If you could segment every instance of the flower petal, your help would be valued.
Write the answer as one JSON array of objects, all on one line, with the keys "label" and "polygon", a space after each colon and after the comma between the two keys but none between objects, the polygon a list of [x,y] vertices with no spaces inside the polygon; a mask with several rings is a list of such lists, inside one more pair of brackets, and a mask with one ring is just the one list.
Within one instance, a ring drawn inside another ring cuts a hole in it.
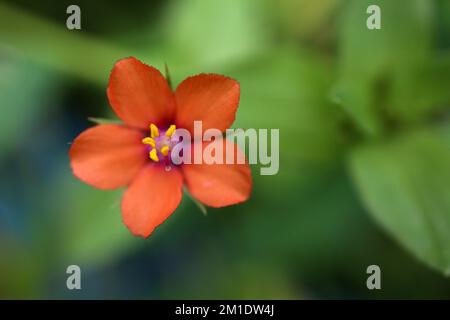
[{"label": "flower petal", "polygon": [[107,93],[110,104],[117,115],[121,119],[127,124],[131,126],[147,129],[152,122],[158,125],[165,125],[174,119],[175,103],[174,96],[166,80],[158,70],[141,62],[133,57],[120,60],[115,64],[110,76]]},{"label": "flower petal", "polygon": [[176,114],[176,123],[178,127],[187,129],[193,132],[194,120],[202,120],[203,131],[210,128],[215,128],[223,131],[231,126],[234,121],[239,102],[240,90],[239,83],[232,79],[224,76],[213,74],[200,74],[186,79],[180,84],[176,90],[175,95],[177,107]]},{"label": "flower petal", "polygon": [[122,212],[123,222],[133,234],[144,237],[148,237],[157,226],[170,216],[180,203],[182,196],[182,176],[179,170],[173,169],[170,171],[165,171],[164,166],[157,164],[150,164],[143,168],[129,187],[124,194],[122,201]]},{"label": "flower petal", "polygon": [[148,156],[141,142],[143,134],[139,131],[119,125],[111,124],[106,125],[97,125],[82,132],[74,141],[70,149],[69,153],[71,165],[74,175],[83,181],[97,188],[104,189],[114,189],[128,184],[142,167],[147,160]]},{"label": "flower petal", "polygon": [[[186,185],[191,195],[204,204],[211,207],[221,207],[239,203],[247,200],[251,194],[252,184],[251,170],[246,160],[243,164],[225,164],[225,160],[223,164],[208,164],[204,162],[201,164],[182,164],[182,170]],[[224,139],[221,141],[211,143],[223,143],[225,151],[225,143],[231,146],[228,148],[234,148],[235,160],[238,154],[245,158],[245,157],[237,145],[230,141]],[[209,144],[204,143],[203,149]]]}]

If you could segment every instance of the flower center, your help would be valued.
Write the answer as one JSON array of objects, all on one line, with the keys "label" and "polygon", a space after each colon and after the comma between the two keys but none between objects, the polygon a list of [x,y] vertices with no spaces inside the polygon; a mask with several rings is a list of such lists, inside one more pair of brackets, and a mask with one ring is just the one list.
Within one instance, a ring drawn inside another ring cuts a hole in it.
[{"label": "flower center", "polygon": [[155,162],[157,162],[165,160],[166,163],[170,163],[169,155],[172,148],[176,143],[172,138],[176,130],[176,125],[170,125],[168,129],[160,132],[157,126],[151,123],[150,128],[150,137],[145,137],[142,141],[142,143],[149,146],[149,158]]}]

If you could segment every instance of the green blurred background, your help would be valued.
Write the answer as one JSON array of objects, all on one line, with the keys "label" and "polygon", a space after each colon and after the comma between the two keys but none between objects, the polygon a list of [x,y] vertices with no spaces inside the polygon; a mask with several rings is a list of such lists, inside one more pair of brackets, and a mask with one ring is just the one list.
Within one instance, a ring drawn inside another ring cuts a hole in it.
[{"label": "green blurred background", "polygon": [[[180,0],[160,1],[10,1],[0,3],[0,298],[51,298],[224,299],[407,298],[450,298],[450,234],[450,1],[414,0]],[[225,74],[241,82],[241,101],[234,127],[280,129],[280,174],[260,177],[258,166],[253,166],[254,188],[252,198],[244,204],[222,209],[210,209],[205,217],[187,196],[174,214],[147,240],[133,237],[120,220],[120,191],[106,192],[93,189],[72,177],[67,153],[72,140],[90,124],[88,117],[112,117],[105,94],[109,73],[116,60],[132,55],[161,70],[168,63],[175,85],[191,74],[206,72]],[[82,269],[82,291],[71,291],[66,289],[66,268],[73,263]],[[82,30],[70,32],[66,27],[66,9],[71,3],[80,5]],[[373,263],[382,267],[381,290],[366,289],[366,268]],[[371,31],[366,28],[368,4],[381,6],[382,30]]]}]

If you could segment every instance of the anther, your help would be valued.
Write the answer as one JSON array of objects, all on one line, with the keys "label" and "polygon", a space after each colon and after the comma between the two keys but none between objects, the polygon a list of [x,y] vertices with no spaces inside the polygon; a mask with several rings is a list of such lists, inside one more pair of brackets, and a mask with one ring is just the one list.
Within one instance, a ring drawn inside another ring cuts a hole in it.
[{"label": "anther", "polygon": [[166,136],[170,138],[174,133],[176,129],[176,126],[175,125],[171,125],[167,130],[165,134]]},{"label": "anther", "polygon": [[142,142],[144,144],[152,146],[154,148],[156,144],[154,139],[149,137],[147,137],[143,139]]},{"label": "anther", "polygon": [[156,162],[160,161],[159,160],[156,149],[154,148],[150,151],[149,155],[150,159]]},{"label": "anther", "polygon": [[163,146],[160,151],[162,155],[163,154],[165,156],[167,156],[169,151],[169,147],[167,146]]},{"label": "anther", "polygon": [[159,131],[156,125],[152,124],[150,126],[151,136],[152,138],[159,137]]}]

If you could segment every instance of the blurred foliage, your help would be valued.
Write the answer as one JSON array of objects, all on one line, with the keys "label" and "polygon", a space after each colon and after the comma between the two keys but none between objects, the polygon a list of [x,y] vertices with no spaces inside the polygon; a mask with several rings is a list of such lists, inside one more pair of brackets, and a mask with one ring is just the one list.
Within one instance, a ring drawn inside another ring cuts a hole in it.
[{"label": "blurred foliage", "polygon": [[352,157],[352,168],[361,193],[369,208],[379,222],[395,237],[425,262],[443,271],[446,275],[450,275],[450,260],[448,246],[450,242],[450,214],[450,187],[448,183],[450,179],[450,127],[440,129],[423,129],[417,132],[412,132],[387,142],[366,146],[355,151]]},{"label": "blurred foliage", "polygon": [[[2,113],[0,124],[0,298],[264,298],[445,298],[449,296],[450,246],[450,6],[447,0],[227,0],[181,0],[119,3],[78,1],[82,11],[82,31],[68,31],[65,27],[67,2],[17,0],[0,3],[0,101]],[[113,117],[104,90],[114,61],[132,55],[162,70],[167,62],[175,85],[191,74],[203,72],[222,73],[237,79],[241,85],[241,101],[234,127],[280,129],[280,173],[275,176],[259,176],[259,167],[253,167],[254,189],[251,200],[239,206],[209,210],[205,217],[187,196],[178,210],[146,241],[132,236],[120,221],[120,191],[106,192],[92,189],[71,176],[67,153],[71,140],[86,127]],[[69,292],[65,287],[65,267],[76,263],[83,269],[82,292]],[[365,289],[366,267],[372,263],[382,266],[382,290],[374,293]],[[382,11],[382,30],[366,29],[367,5],[378,4]]]}]

